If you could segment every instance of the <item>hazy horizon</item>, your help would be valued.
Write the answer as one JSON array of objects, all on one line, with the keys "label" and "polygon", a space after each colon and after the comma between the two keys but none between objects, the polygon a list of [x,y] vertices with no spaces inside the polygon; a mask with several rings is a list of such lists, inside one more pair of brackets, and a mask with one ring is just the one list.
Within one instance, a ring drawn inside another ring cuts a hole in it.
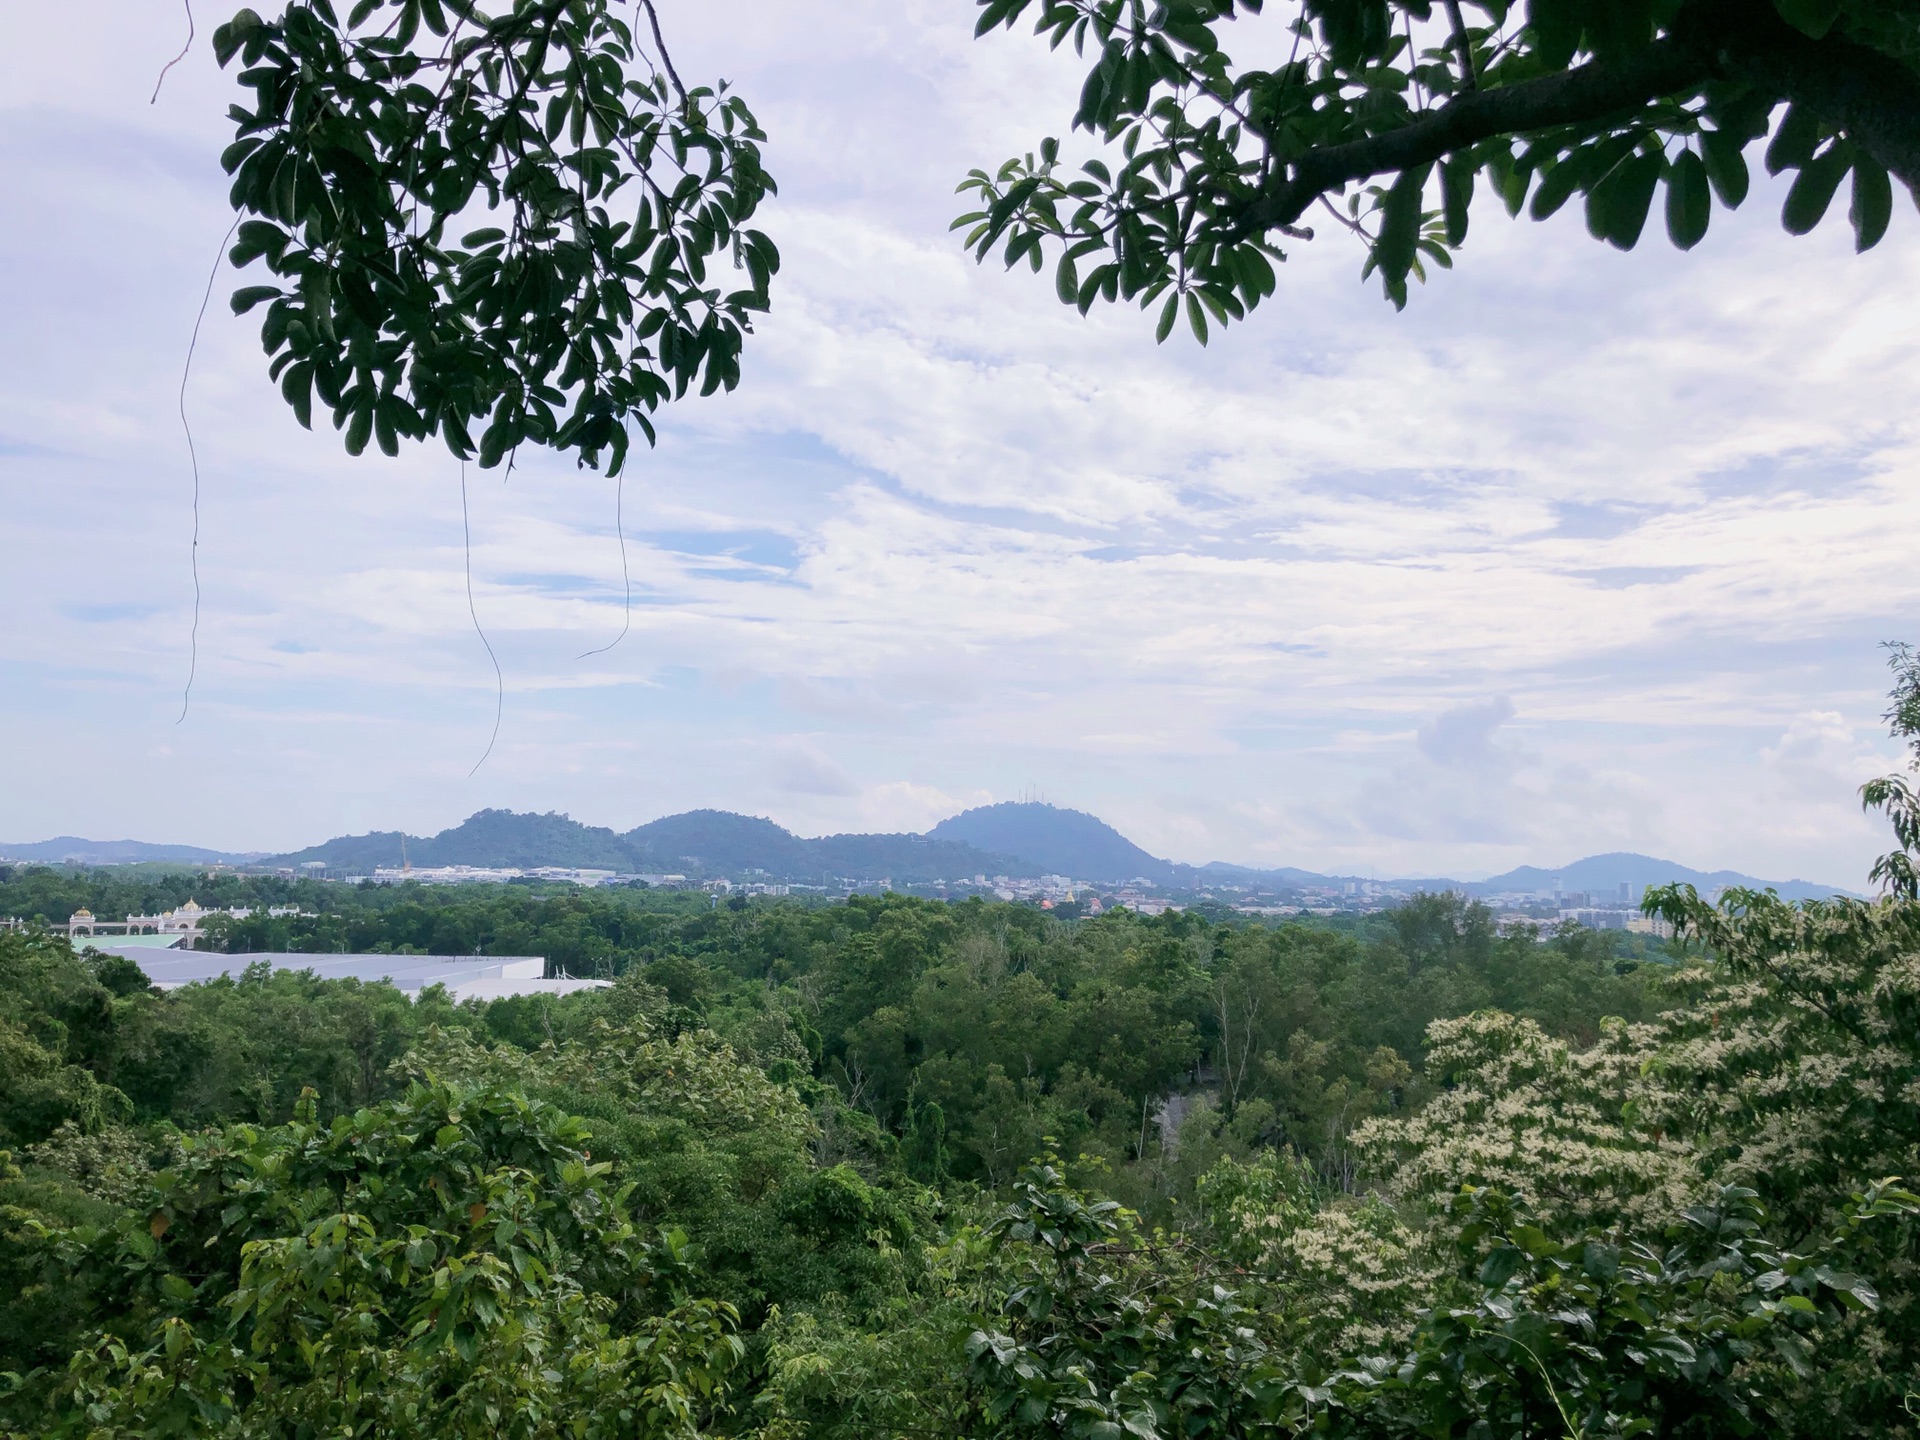
[{"label": "hazy horizon", "polygon": [[[1700,872],[1740,872],[1742,867],[1624,851],[1585,851],[1557,865],[1540,863],[1537,859],[1523,859],[1501,869],[1472,871],[1443,865],[1429,870],[1388,872],[1373,864],[1346,869],[1315,864],[1311,857],[1257,865],[1216,855],[1197,857],[1154,855],[1156,859],[1198,868],[1214,862],[1266,870],[1296,869],[1344,879],[1362,877],[1388,883],[1422,879],[1445,879],[1476,884],[1517,869],[1532,868],[1547,874],[1610,855],[1630,854]],[[254,855],[262,857],[295,853],[335,840],[373,833],[396,833],[395,827],[377,825],[351,833],[312,837],[298,845],[272,850],[137,836],[84,836],[70,830],[36,839],[18,836],[0,838],[0,847],[10,844],[24,846],[47,844],[58,839],[71,839],[102,846],[128,843],[199,848],[229,855]],[[570,820],[623,835],[650,824],[689,812],[679,811],[629,823],[588,821],[564,812],[521,812],[515,813],[557,813]],[[1839,878],[1829,875],[1777,874],[1752,878],[1839,885]],[[940,822],[936,821],[920,830],[899,832],[822,831],[812,834],[784,826],[799,839],[816,840],[847,833],[925,833]],[[411,839],[432,839],[463,824],[470,816],[433,829],[405,832]],[[744,811],[724,812],[780,823],[768,815]],[[1865,883],[1863,878],[1852,878],[1846,888],[1858,891]],[[694,806],[691,811],[711,811],[718,807]],[[6,859],[5,849],[0,848],[0,859]],[[1128,841],[1135,838],[1119,831]]]}]

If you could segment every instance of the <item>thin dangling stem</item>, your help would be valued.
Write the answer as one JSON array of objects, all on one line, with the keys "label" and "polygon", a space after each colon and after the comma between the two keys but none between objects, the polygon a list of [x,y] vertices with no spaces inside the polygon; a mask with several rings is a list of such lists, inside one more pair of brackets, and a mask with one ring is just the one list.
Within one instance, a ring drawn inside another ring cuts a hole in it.
[{"label": "thin dangling stem", "polygon": [[192,495],[192,539],[190,549],[190,564],[194,593],[194,603],[190,635],[190,670],[183,692],[182,710],[175,725],[184,723],[197,670],[197,634],[201,608],[201,588],[197,562],[197,552],[200,530],[200,492],[201,486],[196,447],[186,409],[186,394],[198,338],[227,246],[240,222],[237,216],[220,244],[193,328],[179,388],[177,408],[188,445],[193,484]]},{"label": "thin dangling stem", "polygon": [[473,595],[471,557],[471,538],[466,479],[466,461],[461,462],[461,490],[463,525],[463,534],[465,542],[465,577],[470,616],[476,632],[486,650],[496,672],[496,716],[492,733],[486,750],[469,773],[470,779],[490,756],[498,737],[504,706],[504,681],[502,671],[492,646],[478,618]]},{"label": "thin dangling stem", "polygon": [[624,604],[623,628],[617,637],[606,645],[586,652],[576,658],[582,659],[611,650],[625,638],[630,628],[631,616],[631,584],[623,522],[624,470],[616,478],[616,526],[623,572]]},{"label": "thin dangling stem", "polygon": [[150,105],[155,104],[168,72],[187,57],[195,37],[195,24],[190,0],[184,0],[189,26],[189,34],[181,51],[163,67],[156,81],[156,85],[150,100]]}]

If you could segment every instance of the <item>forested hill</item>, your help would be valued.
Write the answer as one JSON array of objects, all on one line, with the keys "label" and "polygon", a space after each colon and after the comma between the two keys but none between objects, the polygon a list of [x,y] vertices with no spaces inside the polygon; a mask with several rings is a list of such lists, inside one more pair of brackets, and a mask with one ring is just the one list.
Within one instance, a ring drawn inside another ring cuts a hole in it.
[{"label": "forested hill", "polygon": [[[1040,803],[1003,803],[969,810],[939,823],[926,833],[844,834],[813,838],[799,836],[768,819],[706,808],[668,816],[624,832],[583,824],[561,814],[484,810],[433,837],[412,836],[393,831],[339,837],[280,857],[234,856],[189,847],[89,841],[71,837],[29,845],[0,845],[0,857],[105,864],[161,859],[193,864],[262,862],[285,867],[322,861],[336,874],[369,873],[378,867],[459,865],[524,868],[551,866],[606,869],[626,873],[681,873],[697,878],[762,876],[774,880],[817,883],[833,879],[918,883],[986,876],[1064,875],[1082,881],[1115,884],[1141,878],[1157,886],[1197,890],[1220,885],[1256,885],[1276,889],[1345,885],[1361,878],[1290,868],[1262,869],[1216,862],[1197,867],[1156,857],[1092,814]],[[1774,890],[1791,901],[1848,893],[1837,886],[1800,880],[1768,881],[1730,870],[1704,871],[1645,855],[1615,852],[1588,857],[1555,869],[1525,866],[1485,880],[1464,882],[1441,876],[1385,881],[1399,892],[1453,890],[1479,897],[1521,892],[1584,894],[1600,900],[1637,899],[1648,885],[1689,883],[1706,895],[1728,886]]]},{"label": "forested hill", "polygon": [[189,845],[157,844],[131,840],[98,841],[72,836],[59,836],[45,841],[20,843],[0,843],[0,855],[13,860],[58,864],[109,865],[148,863],[203,865],[220,864],[244,864],[259,860],[265,852],[234,854]]},{"label": "forested hill", "polygon": [[1764,881],[1729,869],[1704,872],[1638,854],[1617,852],[1587,857],[1554,871],[1525,865],[1470,887],[1470,893],[1492,894],[1504,891],[1551,890],[1557,879],[1564,891],[1581,891],[1597,895],[1612,894],[1625,884],[1635,900],[1647,886],[1675,883],[1692,884],[1703,895],[1725,888],[1773,889],[1789,900],[1824,898],[1836,893],[1836,887],[1802,880]]},{"label": "forested hill", "polygon": [[417,867],[453,865],[525,868],[548,866],[609,869],[629,873],[681,873],[696,877],[760,874],[783,881],[819,881],[826,877],[873,881],[924,882],[979,874],[1025,876],[1040,873],[1033,863],[948,840],[913,834],[855,834],[803,839],[768,819],[715,810],[698,810],[663,818],[624,833],[579,823],[564,815],[485,810],[432,837],[403,836],[399,831],[341,837],[272,860],[282,866],[321,861],[341,873],[369,872],[378,867],[398,867],[404,858]]},{"label": "forested hill", "polygon": [[738,876],[757,870],[777,879],[806,881],[831,877],[922,882],[984,874],[1022,876],[1037,873],[1032,862],[943,838],[905,833],[843,834],[806,840],[769,820],[713,810],[698,810],[653,821],[625,835],[643,870]]},{"label": "forested hill", "polygon": [[1008,802],[969,810],[939,823],[928,833],[930,839],[965,843],[982,849],[1016,855],[1050,873],[1094,880],[1121,881],[1140,877],[1157,884],[1194,883],[1201,875],[1195,868],[1154,857],[1094,815],[1041,803]]}]

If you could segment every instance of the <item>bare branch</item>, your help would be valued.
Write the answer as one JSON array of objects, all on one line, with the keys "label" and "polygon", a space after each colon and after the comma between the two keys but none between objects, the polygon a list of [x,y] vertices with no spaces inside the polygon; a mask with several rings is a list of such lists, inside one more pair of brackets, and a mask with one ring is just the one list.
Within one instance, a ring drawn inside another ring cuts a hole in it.
[{"label": "bare branch", "polygon": [[156,81],[156,85],[150,100],[150,105],[155,104],[168,72],[186,58],[191,49],[195,34],[195,25],[190,0],[183,0],[189,24],[189,35],[180,52],[163,67]]},{"label": "bare branch", "polygon": [[1453,38],[1452,43],[1459,56],[1463,91],[1473,91],[1479,87],[1471,46],[1459,0],[1444,0]]},{"label": "bare branch", "polygon": [[666,47],[656,9],[653,0],[638,0],[648,15],[656,47],[663,65],[683,103],[688,99],[687,91],[676,71]]},{"label": "bare branch", "polygon": [[1371,248],[1375,237],[1368,233],[1357,219],[1342,213],[1329,196],[1322,194],[1317,202],[1332,215],[1337,222],[1357,236]]}]

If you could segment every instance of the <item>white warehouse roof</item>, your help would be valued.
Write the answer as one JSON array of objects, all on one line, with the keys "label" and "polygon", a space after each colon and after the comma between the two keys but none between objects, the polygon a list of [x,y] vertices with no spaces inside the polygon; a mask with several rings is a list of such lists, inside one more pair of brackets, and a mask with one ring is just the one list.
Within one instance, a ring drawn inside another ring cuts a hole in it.
[{"label": "white warehouse roof", "polygon": [[444,984],[454,999],[493,999],[525,994],[565,994],[608,986],[609,981],[543,977],[546,963],[541,957],[455,957],[372,954],[272,953],[234,955],[94,941],[91,948],[134,958],[155,986],[165,990],[230,974],[236,978],[247,966],[264,961],[277,970],[310,971],[325,979],[355,979],[365,982],[387,981],[410,996],[433,984]]}]

